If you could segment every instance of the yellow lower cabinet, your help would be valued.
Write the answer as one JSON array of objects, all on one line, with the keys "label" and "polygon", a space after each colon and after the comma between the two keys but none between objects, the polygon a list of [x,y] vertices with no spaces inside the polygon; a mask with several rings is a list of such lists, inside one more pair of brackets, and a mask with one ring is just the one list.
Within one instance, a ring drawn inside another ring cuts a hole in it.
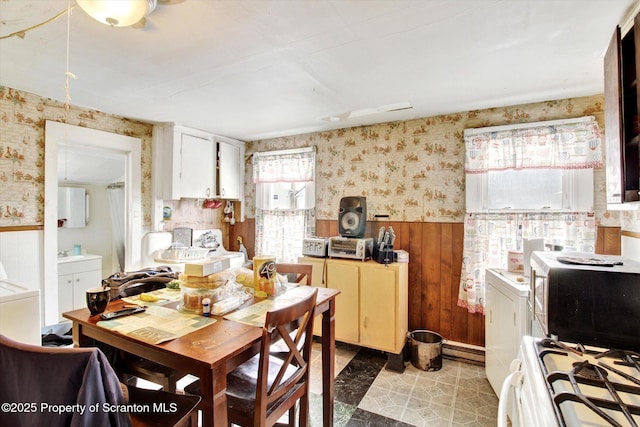
[{"label": "yellow lower cabinet", "polygon": [[[402,370],[402,354],[406,342],[408,329],[408,263],[380,264],[371,260],[365,262],[356,260],[301,257],[298,262],[313,264],[313,285],[336,289],[341,291],[336,300],[335,324],[336,340],[384,351],[396,356],[393,365]],[[319,317],[313,334],[319,335],[321,330]],[[322,280],[324,270],[324,285]]]},{"label": "yellow lower cabinet", "polygon": [[361,268],[360,274],[360,344],[364,346],[392,352],[396,352],[395,344],[396,340],[396,327],[395,314],[397,309],[396,282],[397,270],[383,267],[369,266]]},{"label": "yellow lower cabinet", "polygon": [[336,298],[335,325],[335,334],[336,340],[355,344],[359,343],[359,312],[358,308],[359,300],[359,267],[357,263],[353,262],[336,262],[329,260],[326,267],[327,287],[341,291],[341,292]]}]

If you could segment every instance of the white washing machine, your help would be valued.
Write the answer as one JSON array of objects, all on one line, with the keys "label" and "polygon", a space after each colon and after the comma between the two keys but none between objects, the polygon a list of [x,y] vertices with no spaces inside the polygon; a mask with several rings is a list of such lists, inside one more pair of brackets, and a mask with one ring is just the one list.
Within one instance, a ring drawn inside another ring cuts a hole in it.
[{"label": "white washing machine", "polygon": [[4,280],[0,280],[0,333],[15,341],[33,345],[41,345],[40,312],[40,293],[39,289],[32,289]]}]

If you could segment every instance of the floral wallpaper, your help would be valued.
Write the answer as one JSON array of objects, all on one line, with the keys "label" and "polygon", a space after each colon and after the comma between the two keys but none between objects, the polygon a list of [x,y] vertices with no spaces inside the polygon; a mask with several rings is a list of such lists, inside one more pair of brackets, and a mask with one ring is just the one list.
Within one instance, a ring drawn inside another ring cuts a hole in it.
[{"label": "floral wallpaper", "polygon": [[[587,116],[594,116],[604,136],[603,95],[544,102],[524,105],[477,110],[399,122],[394,122],[257,141],[247,144],[247,153],[312,146],[317,150],[316,201],[317,219],[336,219],[340,200],[344,196],[365,196],[367,200],[367,212],[370,220],[377,214],[388,215],[390,221],[431,222],[462,222],[465,210],[464,145],[463,133],[465,128],[473,128]],[[606,211],[604,169],[597,169],[596,174],[595,217],[602,225],[619,226],[621,213]],[[245,188],[248,217],[255,217],[255,208],[252,203],[255,189],[251,181],[251,162],[247,161]],[[639,220],[639,211],[624,213],[624,215]]]},{"label": "floral wallpaper", "polygon": [[[252,152],[311,146],[317,148],[317,218],[322,219],[336,219],[340,199],[344,196],[359,195],[367,197],[368,217],[386,213],[391,221],[462,222],[465,208],[463,129],[594,115],[604,135],[603,95],[463,112],[401,122],[394,122],[248,142],[245,182],[246,216],[255,218],[254,193],[250,156]],[[42,225],[44,210],[44,125],[46,120],[65,121],[64,103],[7,87],[0,87],[0,227]],[[151,224],[152,124],[125,118],[97,111],[71,106],[66,115],[66,123],[142,138],[142,198],[143,228],[149,228]],[[602,225],[615,226],[622,225],[624,230],[640,231],[640,211],[615,212],[606,210],[604,169],[596,170],[596,218]],[[175,219],[193,220],[193,214],[202,214],[199,225],[220,224],[220,219],[186,203],[170,202],[174,209],[174,221],[168,228],[182,225]]]},{"label": "floral wallpaper", "polygon": [[153,128],[151,124],[124,118],[97,111],[71,106],[66,115],[63,103],[22,91],[6,87],[0,87],[0,227],[23,226],[42,226],[44,221],[44,180],[49,177],[44,177],[45,120],[52,120],[85,127],[141,138],[142,142],[141,165],[143,226],[151,225],[151,186],[152,132]]}]

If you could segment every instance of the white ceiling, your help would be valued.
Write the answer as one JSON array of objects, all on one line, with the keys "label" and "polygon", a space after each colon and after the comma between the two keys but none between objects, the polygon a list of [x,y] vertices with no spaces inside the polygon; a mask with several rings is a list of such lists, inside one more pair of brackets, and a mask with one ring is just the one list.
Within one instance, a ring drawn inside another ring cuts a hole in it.
[{"label": "white ceiling", "polygon": [[[147,121],[172,122],[248,141],[271,137],[539,101],[596,94],[603,91],[603,56],[615,26],[625,20],[637,4],[636,0],[188,0],[164,0],[148,17],[145,29],[111,28],[96,22],[77,7],[72,10],[69,37],[69,71],[78,77],[69,81],[71,104]],[[24,39],[16,37],[0,40],[0,84],[64,102],[68,19],[64,16],[27,33]],[[69,0],[0,0],[0,36],[40,23],[66,9]],[[409,102],[414,108],[346,118],[348,111],[375,112],[376,107]],[[341,120],[328,121],[332,115]]]},{"label": "white ceiling", "polygon": [[125,180],[125,175],[126,159],[125,155],[98,149],[84,148],[75,147],[67,148],[63,146],[59,146],[57,155],[58,159],[58,184],[85,184],[108,185],[115,182]]}]

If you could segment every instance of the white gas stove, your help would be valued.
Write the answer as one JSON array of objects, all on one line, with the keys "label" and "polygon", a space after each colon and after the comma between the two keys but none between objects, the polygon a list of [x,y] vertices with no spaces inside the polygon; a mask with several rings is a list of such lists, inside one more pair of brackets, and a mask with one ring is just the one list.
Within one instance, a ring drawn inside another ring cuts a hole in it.
[{"label": "white gas stove", "polygon": [[208,253],[208,257],[226,257],[230,259],[230,268],[241,268],[245,261],[243,253],[230,251],[226,250],[223,245],[222,232],[220,229],[206,229],[204,230],[193,230],[192,245],[193,247],[210,249]]},{"label": "white gas stove", "polygon": [[512,365],[512,373],[505,383],[500,396],[499,426],[504,424],[507,408],[511,407],[510,414],[513,426],[640,426],[640,354],[630,351],[604,349],[548,339],[527,336],[523,338],[518,357]]},{"label": "white gas stove", "polygon": [[169,265],[174,271],[183,272],[185,263],[202,260],[213,257],[225,257],[230,259],[230,268],[237,268],[242,267],[245,261],[243,253],[226,250],[223,244],[221,229],[207,229],[203,230],[189,230],[193,240],[180,244],[172,241],[172,233],[161,231],[147,233],[143,238],[142,245],[142,268],[164,265]]}]

